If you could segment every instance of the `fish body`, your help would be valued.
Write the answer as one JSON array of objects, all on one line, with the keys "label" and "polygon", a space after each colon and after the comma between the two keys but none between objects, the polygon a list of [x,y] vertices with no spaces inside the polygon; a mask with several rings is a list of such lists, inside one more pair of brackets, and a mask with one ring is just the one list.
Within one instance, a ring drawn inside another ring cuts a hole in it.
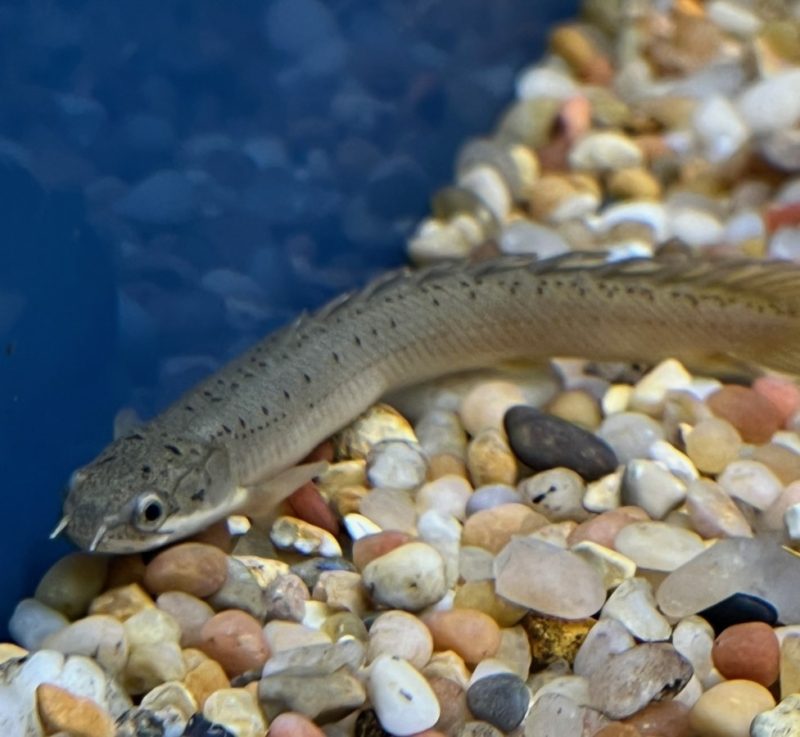
[{"label": "fish body", "polygon": [[392,273],[268,338],[193,388],[144,427],[113,442],[92,463],[76,472],[65,502],[63,525],[71,539],[83,548],[109,552],[145,550],[188,535],[259,500],[275,502],[309,477],[293,467],[321,442],[390,391],[442,375],[519,358],[579,357],[618,361],[657,361],[672,355],[693,366],[716,362],[754,364],[786,372],[800,372],[800,267],[785,262],[635,259],[608,263],[604,254],[573,253],[541,261],[525,257],[506,257],[477,264],[447,264],[412,272]]}]

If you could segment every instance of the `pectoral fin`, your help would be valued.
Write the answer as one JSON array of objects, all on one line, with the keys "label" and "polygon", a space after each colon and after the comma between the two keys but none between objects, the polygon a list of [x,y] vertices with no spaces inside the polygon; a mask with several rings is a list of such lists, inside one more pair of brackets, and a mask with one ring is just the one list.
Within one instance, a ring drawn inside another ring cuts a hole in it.
[{"label": "pectoral fin", "polygon": [[297,489],[321,474],[325,471],[328,465],[327,461],[317,461],[291,467],[275,476],[255,483],[247,489],[248,498],[240,513],[245,515],[256,521],[261,522],[269,519],[281,503]]}]

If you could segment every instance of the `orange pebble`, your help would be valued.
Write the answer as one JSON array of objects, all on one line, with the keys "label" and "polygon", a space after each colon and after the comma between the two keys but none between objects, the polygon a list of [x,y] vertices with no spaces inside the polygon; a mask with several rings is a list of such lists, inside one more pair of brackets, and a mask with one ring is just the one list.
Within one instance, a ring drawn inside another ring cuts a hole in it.
[{"label": "orange pebble", "polygon": [[800,409],[800,389],[795,382],[788,379],[776,376],[761,376],[754,381],[752,387],[754,391],[769,400],[777,409],[780,415],[782,425]]},{"label": "orange pebble", "polygon": [[262,667],[270,654],[269,649],[260,624],[255,618],[241,610],[225,610],[215,615],[204,624],[201,630],[198,647],[221,665],[229,676],[234,676]]},{"label": "orange pebble", "polygon": [[352,550],[353,562],[358,570],[362,570],[373,560],[411,541],[411,537],[404,532],[393,530],[388,530],[363,537],[353,543]]},{"label": "orange pebble", "polygon": [[778,679],[780,662],[780,646],[776,635],[770,626],[762,622],[748,622],[727,627],[716,639],[712,648],[712,659],[715,666],[724,677],[730,680],[743,679],[754,681],[766,687],[770,686]]},{"label": "orange pebble", "polygon": [[310,481],[299,488],[290,495],[287,500],[294,516],[328,531],[335,536],[339,535],[340,528],[338,519],[328,505],[314,482]]},{"label": "orange pebble", "polygon": [[501,638],[500,629],[495,620],[481,611],[466,608],[444,611],[435,611],[422,618],[431,632],[434,642],[434,650],[439,651],[453,650],[467,663],[473,665],[493,655],[499,647]]},{"label": "orange pebble", "polygon": [[284,712],[273,719],[268,732],[267,737],[324,737],[323,731],[308,718],[300,714],[292,712]]},{"label": "orange pebble", "polygon": [[725,385],[707,398],[707,404],[714,414],[730,422],[739,432],[743,440],[748,443],[761,444],[768,442],[772,436],[781,426],[781,415],[777,407],[769,400],[752,389],[736,385]]},{"label": "orange pebble", "polygon": [[178,544],[161,552],[147,565],[144,577],[144,585],[152,594],[160,594],[169,591],[181,591],[202,598],[212,595],[226,582],[228,569],[227,556],[219,548],[203,543],[190,542]]}]

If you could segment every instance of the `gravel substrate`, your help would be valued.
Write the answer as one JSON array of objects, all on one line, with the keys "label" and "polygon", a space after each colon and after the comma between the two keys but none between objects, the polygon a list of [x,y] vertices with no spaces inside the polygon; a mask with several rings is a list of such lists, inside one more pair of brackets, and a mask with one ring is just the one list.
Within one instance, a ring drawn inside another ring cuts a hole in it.
[{"label": "gravel substrate", "polygon": [[[672,359],[645,368],[554,360],[552,368],[515,367],[444,382],[373,408],[313,453],[332,462],[322,477],[293,493],[268,531],[237,517],[155,554],[104,558],[75,552],[55,564],[11,618],[12,643],[0,645],[0,730],[5,735],[232,735],[239,737],[410,735],[564,737],[775,737],[800,733],[800,566],[787,538],[800,538],[800,389],[791,378],[768,375],[733,383],[700,374]],[[765,258],[800,256],[800,123],[800,22],[790,4],[734,2],[613,3],[587,1],[583,21],[554,29],[547,58],[518,77],[517,96],[488,138],[469,142],[458,157],[454,184],[434,195],[432,212],[408,242],[416,263],[508,253],[554,254],[575,249],[608,251],[611,258],[691,251]]]}]

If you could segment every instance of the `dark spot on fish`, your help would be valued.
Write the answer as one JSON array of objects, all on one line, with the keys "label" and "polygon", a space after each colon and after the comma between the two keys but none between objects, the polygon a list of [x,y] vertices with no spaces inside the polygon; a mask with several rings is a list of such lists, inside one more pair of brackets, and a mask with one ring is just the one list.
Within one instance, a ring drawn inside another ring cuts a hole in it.
[{"label": "dark spot on fish", "polygon": [[222,426],[223,431],[228,434],[230,434],[232,433],[232,429],[228,426],[224,424]]},{"label": "dark spot on fish", "polygon": [[306,383],[310,384],[311,382],[311,377],[306,373],[304,373],[303,376]]},{"label": "dark spot on fish", "polygon": [[241,385],[237,382],[231,382],[230,387],[231,389],[235,390],[239,388],[240,386]]},{"label": "dark spot on fish", "polygon": [[146,464],[141,466],[141,470],[143,474],[150,474],[152,470],[150,466]]},{"label": "dark spot on fish", "polygon": [[196,501],[204,501],[206,493],[206,488],[201,488],[191,495],[191,500]]},{"label": "dark spot on fish", "polygon": [[434,298],[432,300],[432,304],[436,307],[440,306],[440,303],[438,299]]},{"label": "dark spot on fish", "polygon": [[338,363],[340,362],[340,358],[338,354],[339,353],[333,352],[332,355],[335,362]]},{"label": "dark spot on fish", "polygon": [[177,456],[181,456],[183,455],[181,451],[177,446],[170,444],[166,444],[165,443],[164,448],[172,453]]},{"label": "dark spot on fish", "polygon": [[219,377],[216,381],[217,384],[220,385],[224,385],[224,380],[220,378]]},{"label": "dark spot on fish", "polygon": [[249,371],[243,371],[242,373],[245,378],[254,378],[255,376],[256,375]]},{"label": "dark spot on fish", "polygon": [[267,364],[265,361],[259,361],[258,363],[259,367],[264,368],[268,365]]},{"label": "dark spot on fish", "polygon": [[476,294],[475,290],[470,290],[469,294],[469,298],[472,300],[475,300],[477,295]]},{"label": "dark spot on fish", "polygon": [[396,320],[392,318],[390,321],[390,324],[391,328],[396,328],[397,326]]},{"label": "dark spot on fish", "polygon": [[131,440],[144,440],[145,438],[141,434],[137,433],[132,433],[134,434],[128,435],[126,439]]},{"label": "dark spot on fish", "polygon": [[262,413],[266,416],[270,415],[269,414],[269,410],[266,406],[262,405],[261,408]]},{"label": "dark spot on fish", "polygon": [[290,395],[288,391],[284,389],[283,392],[283,394],[286,400],[290,400]]},{"label": "dark spot on fish", "polygon": [[95,465],[100,466],[98,465],[103,465],[112,461],[116,459],[116,455],[115,454],[111,454],[111,455],[105,457],[98,461]]},{"label": "dark spot on fish", "polygon": [[185,405],[184,408],[186,411],[190,412],[194,412],[194,410],[193,406],[189,405]]},{"label": "dark spot on fish", "polygon": [[239,423],[242,428],[246,428],[247,426],[247,424],[245,420],[241,417],[238,418]]},{"label": "dark spot on fish", "polygon": [[360,347],[361,347],[362,343],[360,338],[359,336],[355,336],[354,339],[356,345]]}]

